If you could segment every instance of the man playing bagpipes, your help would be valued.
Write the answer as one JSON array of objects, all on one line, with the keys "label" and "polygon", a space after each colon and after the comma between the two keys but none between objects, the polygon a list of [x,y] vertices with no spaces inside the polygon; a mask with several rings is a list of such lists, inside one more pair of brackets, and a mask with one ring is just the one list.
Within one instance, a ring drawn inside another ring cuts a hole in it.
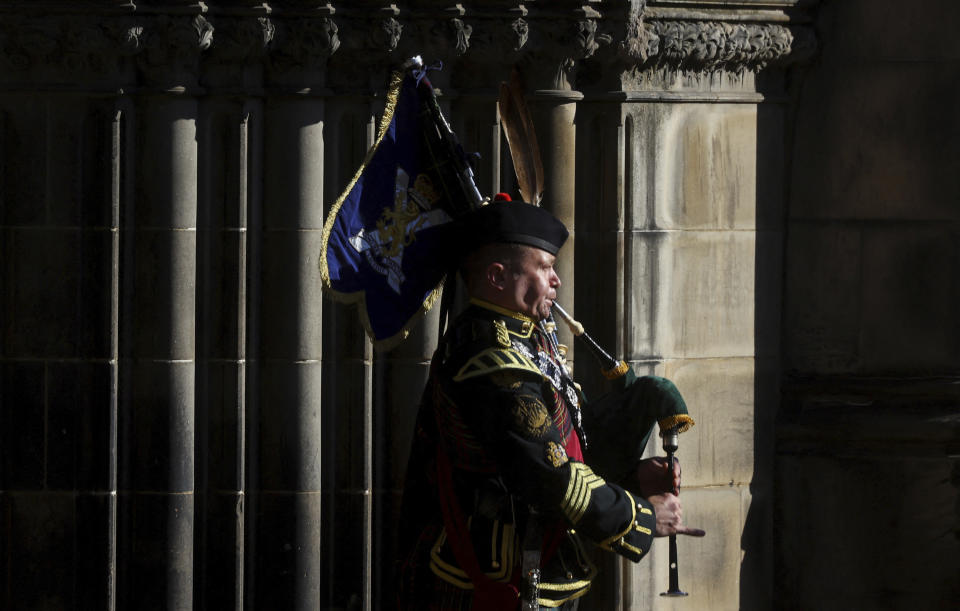
[{"label": "man playing bagpipes", "polygon": [[[661,377],[636,377],[622,362],[611,372],[622,388],[589,405],[570,376],[553,328],[552,311],[561,282],[552,264],[569,234],[563,224],[543,208],[502,198],[484,205],[474,188],[463,195],[456,185],[473,181],[457,158],[462,152],[447,139],[430,137],[450,128],[441,115],[421,138],[429,163],[388,158],[382,176],[397,176],[392,192],[393,211],[363,213],[363,203],[344,220],[336,217],[339,208],[348,204],[357,189],[350,187],[331,213],[320,268],[329,287],[364,285],[365,317],[375,328],[371,294],[402,300],[402,286],[425,272],[409,262],[429,250],[442,259],[448,285],[456,265],[467,289],[469,304],[447,327],[431,361],[429,378],[421,400],[406,481],[400,522],[398,604],[401,609],[502,609],[575,608],[596,573],[586,546],[592,544],[639,562],[650,550],[654,537],[681,534],[703,536],[703,531],[683,526],[678,492],[680,472],[662,459],[640,459],[654,424],[679,432],[693,424],[676,386]],[[406,84],[420,92],[421,117],[440,114],[420,64]],[[403,132],[393,116],[364,165],[374,167]],[[408,234],[399,258],[385,221],[402,214]],[[373,291],[352,275],[367,266],[381,279]],[[405,321],[381,323],[383,329],[407,330]],[[409,302],[420,307],[436,298],[433,292]],[[404,88],[400,87],[396,113],[401,114]],[[420,291],[438,282],[417,280]],[[456,162],[437,164],[437,159],[448,157]]]}]

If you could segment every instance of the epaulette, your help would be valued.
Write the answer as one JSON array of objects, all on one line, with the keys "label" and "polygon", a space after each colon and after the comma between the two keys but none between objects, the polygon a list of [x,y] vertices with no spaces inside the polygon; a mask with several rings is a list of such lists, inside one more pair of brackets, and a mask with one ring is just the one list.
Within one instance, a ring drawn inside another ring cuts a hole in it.
[{"label": "epaulette", "polygon": [[456,374],[453,379],[456,382],[504,370],[518,370],[530,372],[541,378],[542,374],[536,365],[530,358],[511,348],[496,347],[487,349],[469,359],[466,363]]}]

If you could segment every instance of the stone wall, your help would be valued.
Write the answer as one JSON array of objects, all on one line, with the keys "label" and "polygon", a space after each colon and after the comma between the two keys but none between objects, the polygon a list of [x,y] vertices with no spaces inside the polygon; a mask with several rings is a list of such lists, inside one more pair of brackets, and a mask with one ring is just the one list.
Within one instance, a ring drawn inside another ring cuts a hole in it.
[{"label": "stone wall", "polygon": [[[657,596],[667,586],[665,545],[637,567],[603,556],[604,575],[583,606],[596,609],[769,607],[772,600],[773,421],[778,405],[785,102],[783,75],[814,50],[809,1],[555,0],[476,2],[98,0],[89,2],[0,2],[0,439],[0,608],[380,609],[389,605],[396,515],[415,405],[437,337],[433,315],[400,348],[376,353],[362,333],[355,310],[323,299],[316,264],[324,215],[372,141],[390,68],[414,53],[445,65],[430,76],[465,148],[481,152],[480,187],[485,194],[513,188],[495,106],[496,86],[519,64],[526,78],[547,174],[545,204],[568,224],[574,237],[560,258],[561,300],[605,346],[626,357],[637,370],[675,378],[699,424],[680,439],[688,522],[707,528],[707,539],[680,541],[681,584],[692,596],[677,604]],[[577,351],[578,372],[589,394],[603,392],[596,367]]]},{"label": "stone wall", "polygon": [[784,401],[778,428],[777,475],[777,590],[785,608],[804,609],[944,609],[954,607],[960,593],[960,333],[956,305],[960,296],[960,184],[957,180],[960,129],[954,101],[960,93],[960,45],[953,31],[960,7],[946,0],[908,7],[893,1],[846,0],[822,3],[815,25],[823,50],[795,90],[797,104],[792,137],[785,275],[784,342]]}]

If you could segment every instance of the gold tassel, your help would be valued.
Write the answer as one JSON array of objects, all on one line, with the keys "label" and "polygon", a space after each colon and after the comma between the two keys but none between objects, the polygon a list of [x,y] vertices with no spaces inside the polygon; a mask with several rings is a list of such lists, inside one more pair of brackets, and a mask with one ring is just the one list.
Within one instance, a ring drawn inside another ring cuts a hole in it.
[{"label": "gold tassel", "polygon": [[687,414],[674,414],[661,419],[658,422],[661,431],[668,430],[676,428],[678,433],[681,433],[685,432],[695,424],[694,419]]}]

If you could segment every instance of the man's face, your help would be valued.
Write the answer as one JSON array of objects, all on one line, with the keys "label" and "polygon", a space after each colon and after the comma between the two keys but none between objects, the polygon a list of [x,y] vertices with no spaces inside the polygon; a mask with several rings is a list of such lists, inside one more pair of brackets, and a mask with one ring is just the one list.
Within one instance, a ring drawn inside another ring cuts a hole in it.
[{"label": "man's face", "polygon": [[507,270],[506,277],[505,297],[513,299],[513,309],[528,315],[537,320],[547,318],[561,282],[554,268],[555,256],[539,248],[525,247],[521,256],[514,260]]}]

